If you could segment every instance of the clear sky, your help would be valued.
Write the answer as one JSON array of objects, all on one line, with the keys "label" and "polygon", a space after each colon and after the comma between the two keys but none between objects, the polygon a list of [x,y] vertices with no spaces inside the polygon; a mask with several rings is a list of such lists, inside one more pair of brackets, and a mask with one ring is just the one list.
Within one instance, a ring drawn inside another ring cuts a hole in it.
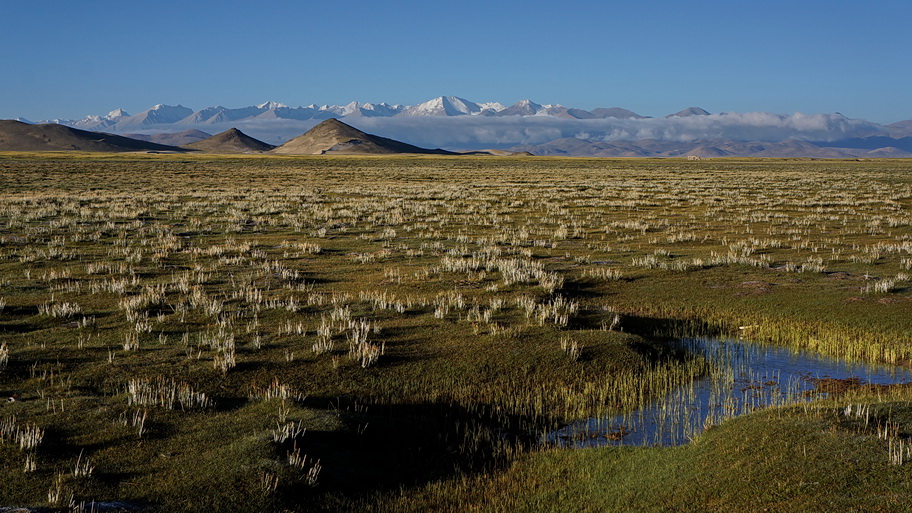
[{"label": "clear sky", "polygon": [[714,112],[832,113],[884,123],[912,119],[912,29],[912,3],[908,0],[656,1],[462,1],[458,2],[353,0],[341,1],[128,1],[12,0],[0,3],[0,118],[78,118],[122,107],[133,115],[159,102],[199,109],[214,105],[241,107],[272,100],[295,106],[311,104],[343,104],[352,101],[415,104],[443,94],[508,104],[524,99],[587,109],[618,106],[656,117],[696,105]]}]

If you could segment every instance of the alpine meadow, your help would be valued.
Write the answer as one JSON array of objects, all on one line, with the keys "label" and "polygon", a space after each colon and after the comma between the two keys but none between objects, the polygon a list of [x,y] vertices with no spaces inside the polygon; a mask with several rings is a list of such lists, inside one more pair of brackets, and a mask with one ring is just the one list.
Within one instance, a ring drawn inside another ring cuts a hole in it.
[{"label": "alpine meadow", "polygon": [[[336,155],[38,152],[0,152],[0,506],[93,511],[905,511],[912,500],[912,293],[912,165],[902,159],[627,159],[435,154]],[[771,348],[889,370],[895,377],[879,383],[856,374],[839,377],[804,368],[801,392],[788,392],[785,375],[749,375],[686,342],[721,339],[731,347]],[[690,399],[672,399],[698,383],[709,383],[727,398],[709,415],[693,419]],[[653,405],[662,413],[653,442],[628,443],[643,427],[634,422],[638,411]],[[678,413],[689,415],[685,433],[671,443],[660,433],[682,424]],[[753,398],[768,388],[785,392],[763,405]],[[227,144],[250,144],[241,132],[222,135]],[[345,149],[368,145],[346,138]]]}]

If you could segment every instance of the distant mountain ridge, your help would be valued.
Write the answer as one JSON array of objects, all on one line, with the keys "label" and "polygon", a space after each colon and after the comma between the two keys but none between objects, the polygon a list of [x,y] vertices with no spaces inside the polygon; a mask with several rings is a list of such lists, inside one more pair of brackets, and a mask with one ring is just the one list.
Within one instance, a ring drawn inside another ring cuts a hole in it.
[{"label": "distant mountain ridge", "polygon": [[103,130],[121,132],[132,128],[171,124],[192,125],[226,123],[236,121],[260,119],[317,120],[333,118],[358,117],[430,116],[437,117],[468,116],[545,116],[584,119],[617,117],[642,119],[647,117],[619,107],[595,109],[591,112],[581,109],[549,104],[543,105],[527,100],[521,100],[510,106],[495,102],[478,103],[454,96],[441,96],[413,106],[408,106],[397,104],[352,102],[345,105],[333,105],[293,107],[280,103],[271,101],[253,106],[237,108],[229,108],[218,105],[195,111],[181,105],[173,106],[159,104],[136,115],[131,115],[122,109],[116,109],[103,116],[90,115],[78,120],[54,119],[37,122],[61,124],[87,130]]},{"label": "distant mountain ridge", "polygon": [[[365,132],[427,148],[444,148],[456,151],[473,151],[481,149],[529,151],[546,154],[586,155],[607,152],[664,156],[669,150],[656,151],[654,143],[643,146],[642,141],[653,140],[672,146],[679,152],[697,148],[710,154],[746,156],[761,152],[768,155],[823,157],[841,154],[863,158],[902,156],[912,152],[912,120],[883,125],[838,114],[777,114],[765,112],[730,112],[714,113],[694,106],[660,117],[648,117],[620,107],[586,109],[522,100],[508,106],[495,102],[476,102],[455,96],[440,96],[416,105],[353,102],[343,105],[313,105],[294,107],[272,101],[235,109],[218,105],[195,111],[181,105],[174,106],[159,104],[134,116],[121,109],[76,120],[53,119],[49,122],[87,130],[129,135],[157,142],[193,142],[172,134],[196,130],[206,134],[235,128],[265,143],[279,146],[328,119],[339,119]],[[755,143],[764,143],[765,150],[754,150]],[[627,148],[608,151],[609,146]]]}]

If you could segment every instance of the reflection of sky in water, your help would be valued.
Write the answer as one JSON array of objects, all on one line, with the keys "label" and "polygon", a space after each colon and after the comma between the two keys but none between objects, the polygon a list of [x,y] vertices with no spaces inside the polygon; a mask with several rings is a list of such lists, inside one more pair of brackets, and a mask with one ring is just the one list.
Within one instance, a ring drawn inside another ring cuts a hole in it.
[{"label": "reflection of sky in water", "polygon": [[734,340],[688,339],[681,342],[685,348],[696,353],[702,353],[722,371],[720,375],[695,381],[691,386],[684,386],[668,394],[664,399],[637,411],[609,418],[595,418],[575,423],[549,435],[549,440],[578,446],[623,445],[677,445],[686,443],[707,426],[719,423],[722,419],[750,412],[759,408],[814,399],[819,394],[805,394],[814,388],[814,380],[857,378],[866,383],[881,384],[912,382],[912,370],[897,367],[846,362],[808,352],[796,352],[787,348],[767,346]]}]

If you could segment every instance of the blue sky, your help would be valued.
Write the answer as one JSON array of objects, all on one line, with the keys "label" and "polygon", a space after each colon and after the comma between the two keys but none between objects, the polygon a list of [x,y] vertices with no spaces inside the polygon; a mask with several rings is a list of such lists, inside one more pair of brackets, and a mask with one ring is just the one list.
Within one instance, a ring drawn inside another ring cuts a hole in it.
[{"label": "blue sky", "polygon": [[0,118],[78,118],[123,107],[133,115],[157,103],[182,104],[195,110],[214,105],[240,107],[273,100],[292,105],[347,103],[353,101],[413,104],[444,94],[508,104],[523,99],[583,108],[622,106],[644,115],[661,116],[694,105],[715,112],[831,113],[886,123],[912,118],[912,66],[907,65],[912,44],[912,1],[831,1],[697,2],[467,1],[448,3],[399,1],[293,2],[168,1],[136,2],[97,0],[92,2],[11,0],[0,5]]}]

